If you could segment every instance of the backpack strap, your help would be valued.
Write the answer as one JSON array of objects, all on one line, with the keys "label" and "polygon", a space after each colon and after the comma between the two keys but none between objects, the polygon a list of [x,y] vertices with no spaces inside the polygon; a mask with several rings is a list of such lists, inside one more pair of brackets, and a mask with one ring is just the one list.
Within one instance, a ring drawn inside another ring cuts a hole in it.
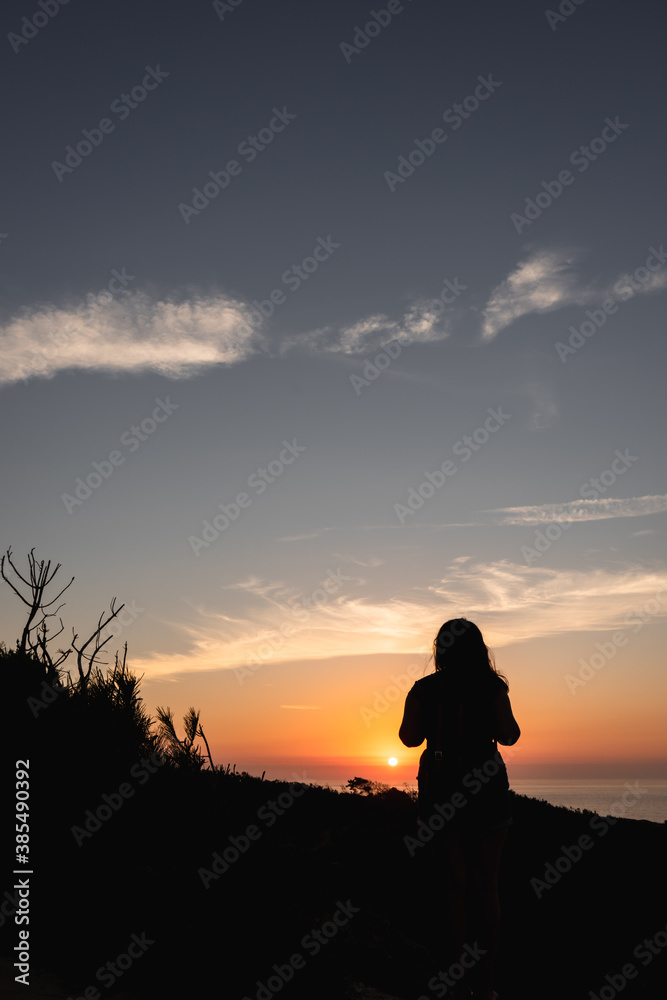
[{"label": "backpack strap", "polygon": [[436,726],[434,757],[435,760],[441,762],[443,757],[441,731],[442,727],[443,705],[442,699],[439,699],[438,704],[438,714]]}]

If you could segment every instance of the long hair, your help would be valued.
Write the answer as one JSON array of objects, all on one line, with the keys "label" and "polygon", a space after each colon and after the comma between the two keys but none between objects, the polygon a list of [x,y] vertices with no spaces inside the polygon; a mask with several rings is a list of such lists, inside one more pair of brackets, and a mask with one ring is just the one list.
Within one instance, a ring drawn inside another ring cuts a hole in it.
[{"label": "long hair", "polygon": [[475,624],[464,618],[448,620],[441,627],[433,643],[433,654],[436,672],[441,674],[448,687],[464,696],[480,693],[499,682],[508,692],[509,686],[507,679],[496,669],[492,651],[486,646],[481,632]]}]

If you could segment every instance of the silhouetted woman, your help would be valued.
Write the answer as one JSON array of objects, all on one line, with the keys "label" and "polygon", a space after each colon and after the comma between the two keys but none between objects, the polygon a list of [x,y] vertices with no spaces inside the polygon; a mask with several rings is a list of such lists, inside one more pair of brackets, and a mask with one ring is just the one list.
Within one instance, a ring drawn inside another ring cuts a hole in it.
[{"label": "silhouetted woman", "polygon": [[417,681],[407,695],[399,736],[406,746],[417,747],[426,739],[427,747],[420,759],[418,781],[419,826],[425,837],[437,830],[429,846],[445,884],[432,883],[428,889],[442,901],[440,911],[447,918],[452,960],[450,979],[462,997],[471,982],[477,985],[473,995],[480,1000],[494,1000],[493,973],[500,928],[500,914],[497,879],[501,853],[511,820],[507,773],[496,744],[513,745],[521,734],[511,709],[506,679],[496,671],[493,660],[478,627],[464,618],[447,621],[439,631],[433,645],[435,672]]}]

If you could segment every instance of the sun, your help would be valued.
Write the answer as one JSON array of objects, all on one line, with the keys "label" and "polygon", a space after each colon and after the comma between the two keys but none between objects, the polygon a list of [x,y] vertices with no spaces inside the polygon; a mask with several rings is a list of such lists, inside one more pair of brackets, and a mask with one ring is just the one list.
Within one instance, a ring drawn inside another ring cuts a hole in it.
[{"label": "sun", "polygon": [[393,767],[397,765],[398,764],[398,760],[394,757],[390,757],[388,760],[388,764]]}]

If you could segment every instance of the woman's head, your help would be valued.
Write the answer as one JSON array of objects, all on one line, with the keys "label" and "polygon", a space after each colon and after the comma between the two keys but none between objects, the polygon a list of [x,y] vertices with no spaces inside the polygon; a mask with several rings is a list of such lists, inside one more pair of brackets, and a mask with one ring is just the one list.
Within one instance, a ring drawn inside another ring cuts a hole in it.
[{"label": "woman's head", "polygon": [[506,680],[496,671],[492,653],[485,644],[481,631],[475,624],[464,618],[450,619],[442,625],[434,641],[433,652],[436,671],[440,672],[457,686],[474,687],[480,682],[490,679],[491,675],[501,678],[507,686]]}]

